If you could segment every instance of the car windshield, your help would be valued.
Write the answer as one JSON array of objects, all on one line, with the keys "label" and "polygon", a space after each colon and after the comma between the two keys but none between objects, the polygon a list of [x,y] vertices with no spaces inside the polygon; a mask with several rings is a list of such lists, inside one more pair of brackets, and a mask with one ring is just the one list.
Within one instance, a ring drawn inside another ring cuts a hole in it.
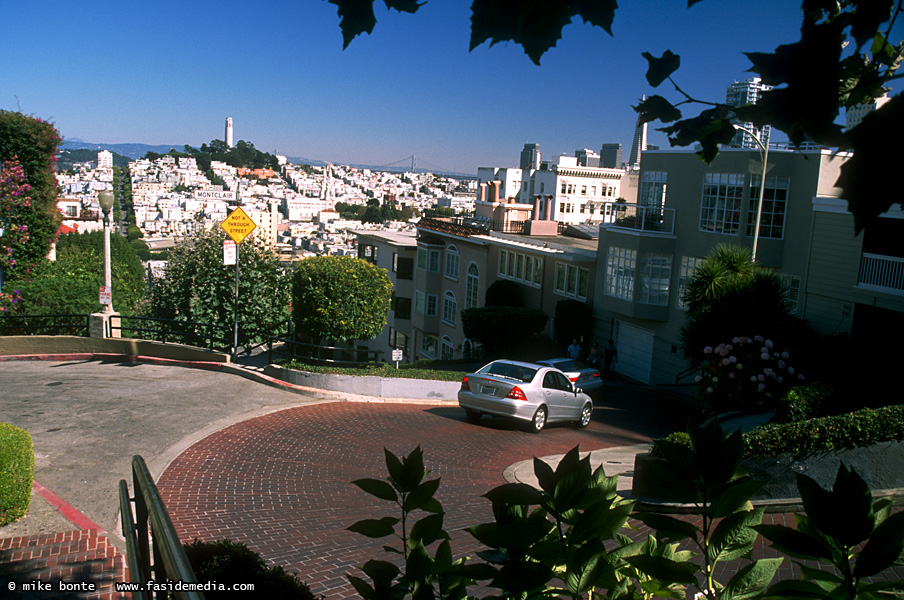
[{"label": "car windshield", "polygon": [[504,378],[516,380],[525,383],[531,382],[537,373],[537,369],[532,368],[525,366],[508,363],[498,362],[493,362],[480,369],[478,374],[492,375]]}]

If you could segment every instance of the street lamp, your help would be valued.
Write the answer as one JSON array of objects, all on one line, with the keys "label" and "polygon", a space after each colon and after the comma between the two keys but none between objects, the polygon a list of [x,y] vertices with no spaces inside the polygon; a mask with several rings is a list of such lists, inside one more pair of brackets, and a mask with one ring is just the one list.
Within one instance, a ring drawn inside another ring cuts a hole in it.
[{"label": "street lamp", "polygon": [[110,302],[103,305],[102,314],[108,315],[115,312],[112,305],[112,288],[110,235],[111,223],[110,215],[114,201],[114,194],[110,191],[102,191],[98,193],[98,199],[103,215],[104,237],[104,285],[110,294]]},{"label": "street lamp", "polygon": [[[765,144],[760,140],[758,135],[748,128],[735,124],[735,129],[745,132],[757,143],[762,163],[762,172],[760,185],[759,198],[754,233],[752,253],[752,260],[756,263],[757,252],[764,195],[767,166],[768,156],[768,135]],[[766,131],[765,126],[761,131],[765,135]]]}]

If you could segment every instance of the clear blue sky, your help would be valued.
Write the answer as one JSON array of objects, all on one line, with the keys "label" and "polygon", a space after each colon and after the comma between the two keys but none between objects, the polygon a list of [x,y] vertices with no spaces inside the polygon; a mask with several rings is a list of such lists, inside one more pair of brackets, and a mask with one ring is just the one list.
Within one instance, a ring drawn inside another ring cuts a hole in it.
[{"label": "clear blue sky", "polygon": [[[0,108],[19,111],[53,121],[64,137],[99,143],[199,144],[223,138],[225,117],[234,118],[235,138],[250,141],[260,150],[335,162],[386,165],[416,154],[418,167],[473,173],[481,166],[516,166],[524,143],[539,143],[545,158],[587,147],[598,152],[603,142],[622,142],[627,156],[637,115],[631,107],[646,93],[679,99],[665,84],[655,91],[646,83],[643,50],[658,56],[667,48],[682,56],[677,79],[685,90],[702,99],[723,101],[727,84],[750,76],[744,51],[772,51],[778,44],[796,41],[801,20],[798,0],[706,0],[688,9],[684,0],[621,0],[611,37],[602,30],[576,21],[563,30],[563,39],[535,66],[515,43],[482,46],[469,53],[470,11],[467,0],[431,0],[413,15],[387,11],[380,0],[375,5],[378,22],[373,34],[360,36],[344,52],[336,7],[322,0],[217,0],[93,1],[47,0],[40,2],[3,2],[4,33],[0,38]],[[665,137],[651,129],[649,143],[669,146]]]}]

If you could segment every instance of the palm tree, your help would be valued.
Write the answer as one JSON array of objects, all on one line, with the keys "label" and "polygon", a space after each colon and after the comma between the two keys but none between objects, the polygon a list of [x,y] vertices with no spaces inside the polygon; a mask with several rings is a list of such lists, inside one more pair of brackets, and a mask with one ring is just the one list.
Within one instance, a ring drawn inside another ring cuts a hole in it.
[{"label": "palm tree", "polygon": [[685,298],[688,306],[688,316],[682,331],[683,353],[693,366],[701,364],[703,348],[729,342],[733,337],[761,335],[779,341],[795,337],[800,331],[799,323],[790,313],[787,298],[787,289],[782,286],[780,278],[773,270],[755,263],[748,248],[719,244],[701,264],[688,284]]}]

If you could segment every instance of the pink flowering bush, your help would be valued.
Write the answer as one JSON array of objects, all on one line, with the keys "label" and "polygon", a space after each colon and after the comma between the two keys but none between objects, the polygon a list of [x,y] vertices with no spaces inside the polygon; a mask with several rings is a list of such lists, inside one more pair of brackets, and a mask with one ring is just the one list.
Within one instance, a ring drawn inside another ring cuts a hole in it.
[{"label": "pink flowering bush", "polygon": [[29,239],[28,215],[31,204],[31,199],[30,195],[31,187],[27,182],[23,169],[16,158],[12,160],[4,162],[0,168],[0,227],[3,231],[0,237],[0,266],[7,274],[15,269],[19,255]]},{"label": "pink flowering bush", "polygon": [[0,292],[0,317],[15,313],[18,308],[22,306],[22,297],[19,290],[15,289],[10,293],[4,292]]},{"label": "pink flowering bush", "polygon": [[722,343],[715,347],[708,346],[703,349],[702,374],[696,377],[696,394],[699,406],[705,411],[717,413],[734,410],[754,410],[771,408],[782,395],[793,385],[801,384],[805,377],[796,371],[787,350],[777,348],[772,340],[757,336],[756,337],[734,337],[730,343]]}]

